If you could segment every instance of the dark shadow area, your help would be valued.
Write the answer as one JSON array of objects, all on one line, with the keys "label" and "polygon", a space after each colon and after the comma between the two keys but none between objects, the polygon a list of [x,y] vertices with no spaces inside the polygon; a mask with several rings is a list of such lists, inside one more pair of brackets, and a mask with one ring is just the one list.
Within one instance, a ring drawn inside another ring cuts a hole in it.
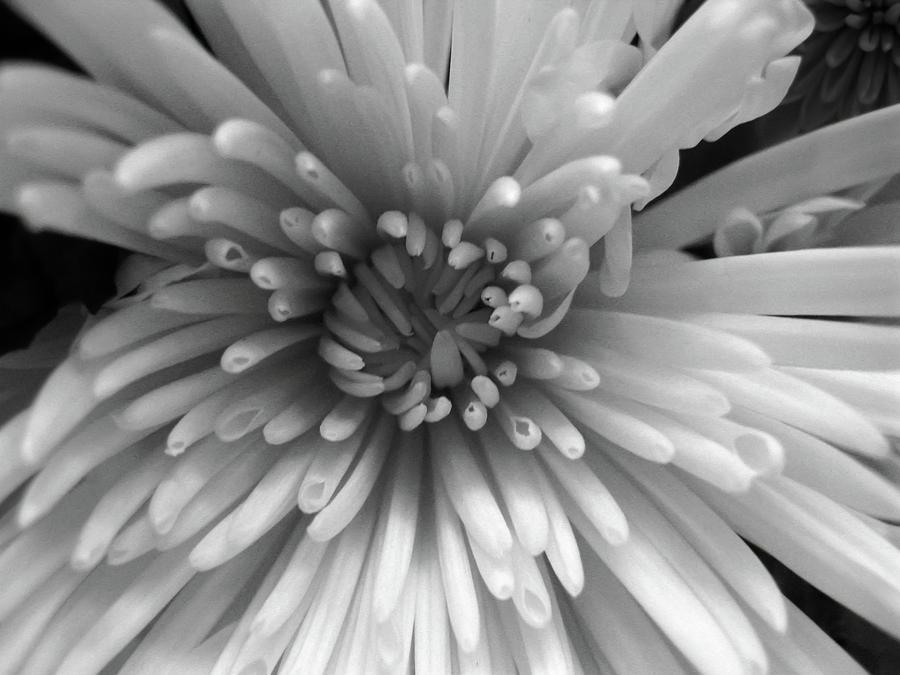
[{"label": "dark shadow area", "polygon": [[[72,303],[81,303],[95,311],[113,292],[113,276],[119,256],[118,250],[108,246],[51,233],[34,234],[23,227],[16,216],[0,212],[0,353],[26,345],[36,331],[54,315],[59,307]],[[0,5],[0,60],[32,60],[79,72],[75,63],[5,5]]]}]

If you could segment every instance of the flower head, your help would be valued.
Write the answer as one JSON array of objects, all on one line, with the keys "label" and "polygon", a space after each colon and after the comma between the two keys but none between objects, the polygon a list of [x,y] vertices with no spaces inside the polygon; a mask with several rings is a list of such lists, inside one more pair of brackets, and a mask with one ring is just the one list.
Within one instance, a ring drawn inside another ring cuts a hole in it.
[{"label": "flower head", "polygon": [[803,64],[786,102],[797,117],[801,131],[808,131],[829,123],[892,104],[900,101],[900,4],[894,0],[808,0],[807,4],[816,16],[814,33],[797,51],[803,56]]},{"label": "flower head", "polygon": [[34,66],[8,65],[0,74],[0,104],[8,106],[1,203],[31,223],[116,244],[136,252],[119,270],[119,295],[81,328],[70,352],[62,346],[77,318],[67,313],[25,353],[5,357],[0,367],[25,373],[7,395],[26,406],[0,430],[0,495],[23,488],[5,528],[0,567],[18,582],[0,591],[0,662],[25,672],[93,673],[113,662],[129,669],[213,672],[576,672],[654,672],[748,673],[804,662],[824,672],[850,672],[854,664],[785,601],[738,533],[766,548],[880,626],[897,632],[900,555],[888,542],[900,495],[878,468],[893,462],[889,436],[895,436],[896,329],[865,320],[898,314],[897,249],[789,251],[694,262],[673,248],[712,233],[737,205],[762,215],[891,173],[881,165],[848,172],[835,185],[816,176],[781,195],[735,189],[749,170],[733,167],[707,202],[704,184],[644,211],[636,220],[637,256],[632,255],[632,215],[663,193],[677,172],[678,151],[774,108],[799,66],[788,53],[812,28],[800,2],[711,0],[669,38],[676,3],[540,2],[378,3],[374,0],[189,2],[216,59],[153,1],[13,2],[64,46],[100,83]]}]

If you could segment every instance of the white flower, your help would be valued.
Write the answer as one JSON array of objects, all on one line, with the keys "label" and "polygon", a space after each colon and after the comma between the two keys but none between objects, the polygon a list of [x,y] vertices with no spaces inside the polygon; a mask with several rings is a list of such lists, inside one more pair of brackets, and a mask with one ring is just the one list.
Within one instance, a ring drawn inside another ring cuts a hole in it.
[{"label": "white flower", "polygon": [[[712,234],[736,207],[767,214],[894,173],[897,149],[853,145],[840,126],[826,145],[849,155],[798,176],[790,161],[828,150],[812,135],[723,171],[635,217],[636,254],[632,270],[632,216],[671,185],[680,150],[774,108],[799,66],[787,53],[812,30],[809,15],[799,1],[711,0],[668,39],[676,3],[535,1],[385,2],[345,0],[188,1],[217,58],[211,57],[170,15],[149,0],[23,0],[11,3],[53,37],[104,85],[36,66],[8,65],[0,73],[0,130],[5,138],[0,203],[32,224],[117,244],[136,252],[119,270],[119,295],[83,326],[68,354],[59,335],[73,335],[78,318],[67,312],[27,351],[0,359],[8,405],[23,407],[0,431],[0,497],[22,490],[0,526],[0,570],[10,582],[0,589],[0,672],[85,674],[111,666],[124,672],[437,673],[853,673],[859,667],[786,600],[739,534],[763,547],[870,621],[898,635],[900,492],[885,476],[898,467],[891,439],[900,433],[898,328],[869,320],[900,315],[900,252],[895,248],[818,249],[694,260],[674,249]],[[892,108],[851,128],[877,147],[900,113]]]}]

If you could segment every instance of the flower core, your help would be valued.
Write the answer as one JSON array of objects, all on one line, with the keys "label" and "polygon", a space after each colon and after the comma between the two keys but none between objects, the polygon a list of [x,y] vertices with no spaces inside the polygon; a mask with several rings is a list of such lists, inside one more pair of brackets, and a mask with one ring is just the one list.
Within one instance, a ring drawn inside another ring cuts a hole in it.
[{"label": "flower core", "polygon": [[[405,430],[445,418],[455,404],[469,429],[479,429],[486,423],[487,411],[500,401],[496,382],[508,386],[515,380],[515,363],[488,353],[504,336],[513,336],[522,327],[533,327],[544,312],[544,293],[552,298],[567,294],[588,269],[587,247],[581,239],[565,240],[565,230],[558,219],[544,218],[523,229],[509,246],[491,237],[478,244],[462,240],[463,222],[450,219],[438,232],[417,215],[390,211],[378,218],[377,232],[383,240],[374,245],[365,262],[357,262],[347,271],[337,250],[328,249],[317,254],[315,265],[320,274],[342,278],[323,318],[327,333],[321,338],[319,353],[331,367],[330,378],[343,393],[360,398],[380,397],[383,410],[399,417],[399,426]],[[340,228],[340,214],[320,214],[313,226],[323,240],[330,239],[323,232]],[[366,236],[356,234],[356,242],[345,238],[334,245],[345,253],[366,250]],[[556,274],[557,269],[571,270],[568,275]]]}]

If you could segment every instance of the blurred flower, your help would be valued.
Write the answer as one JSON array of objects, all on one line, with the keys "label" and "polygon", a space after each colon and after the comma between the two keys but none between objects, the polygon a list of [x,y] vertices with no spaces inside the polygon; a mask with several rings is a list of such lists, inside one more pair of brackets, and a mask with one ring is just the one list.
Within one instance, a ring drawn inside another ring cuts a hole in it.
[{"label": "blurred flower", "polygon": [[805,0],[815,16],[815,30],[796,52],[804,58],[799,73],[785,101],[785,106],[802,131],[808,131],[829,123],[900,102],[900,2],[896,0]]},{"label": "blurred flower", "polygon": [[[118,270],[117,295],[94,319],[67,310],[26,350],[3,358],[0,496],[10,498],[0,529],[0,569],[11,582],[0,588],[0,672],[94,674],[109,664],[126,672],[582,672],[743,674],[782,671],[852,674],[859,667],[784,598],[741,534],[880,627],[896,634],[900,607],[900,555],[895,546],[900,494],[886,476],[896,467],[898,332],[873,320],[900,313],[900,251],[890,247],[802,250],[693,260],[676,249],[713,233],[737,207],[767,216],[834,192],[888,178],[897,162],[889,146],[871,148],[900,113],[890,111],[739,163],[636,216],[633,266],[632,215],[666,190],[677,172],[678,151],[773,109],[788,88],[799,59],[785,55],[811,31],[811,17],[798,1],[711,0],[668,39],[676,3],[535,2],[383,3],[368,1],[187,2],[219,60],[212,58],[165,10],[145,0],[22,0],[12,5],[60,42],[101,84],[33,65],[8,65],[0,72],[1,204],[31,224],[108,242],[137,252]],[[839,154],[806,173],[792,164],[812,151]]]}]

